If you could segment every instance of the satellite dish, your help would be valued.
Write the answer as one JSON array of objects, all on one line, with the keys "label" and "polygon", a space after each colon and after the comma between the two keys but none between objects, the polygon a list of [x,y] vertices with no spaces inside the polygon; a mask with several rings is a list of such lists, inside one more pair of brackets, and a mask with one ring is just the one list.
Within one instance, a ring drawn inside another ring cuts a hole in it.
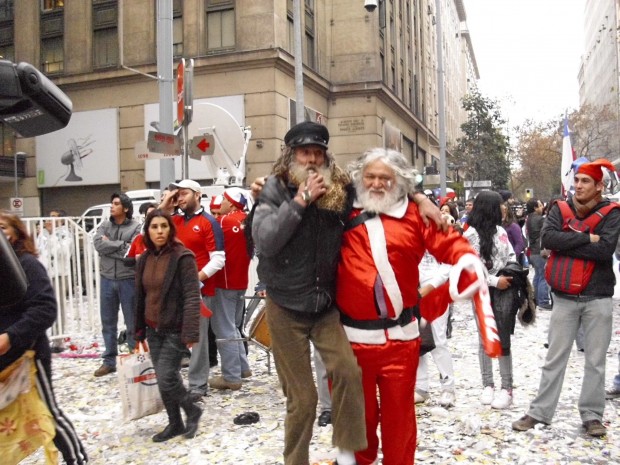
[{"label": "satellite dish", "polygon": [[242,126],[238,122],[230,113],[219,105],[203,102],[195,102],[193,110],[193,119],[188,128],[189,138],[210,134],[214,136],[215,142],[214,155],[206,155],[201,158],[208,166],[214,179],[223,170],[227,171],[231,178],[235,178],[237,182],[241,182],[245,176],[245,169],[244,162],[247,149],[247,143]]},{"label": "satellite dish", "polygon": [[61,163],[64,165],[70,166],[70,171],[65,180],[71,182],[78,182],[84,179],[76,174],[76,167],[79,171],[83,166],[82,159],[92,153],[93,149],[86,149],[86,147],[92,143],[88,141],[88,137],[83,144],[79,145],[74,138],[67,141],[70,149],[61,156]]}]

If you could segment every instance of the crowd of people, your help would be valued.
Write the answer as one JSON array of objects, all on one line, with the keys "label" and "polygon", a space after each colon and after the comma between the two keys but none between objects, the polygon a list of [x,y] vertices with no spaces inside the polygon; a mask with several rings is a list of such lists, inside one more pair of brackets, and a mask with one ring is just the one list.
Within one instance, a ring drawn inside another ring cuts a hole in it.
[{"label": "crowd of people", "polygon": [[[586,433],[596,438],[607,434],[602,421],[606,398],[620,397],[620,372],[609,392],[605,392],[605,356],[612,336],[613,252],[620,258],[620,208],[603,198],[603,171],[614,167],[604,159],[575,166],[575,194],[566,201],[545,202],[530,198],[524,208],[507,192],[482,191],[460,205],[454,191],[439,199],[431,191],[417,192],[413,168],[402,152],[373,147],[343,170],[328,149],[329,133],[324,125],[303,121],[284,135],[285,145],[269,177],[255,179],[251,189],[256,207],[249,213],[247,191],[230,187],[205,210],[199,183],[188,179],[169,185],[159,204],[143,205],[144,224],[133,219],[133,204],[125,194],[112,194],[110,218],[102,223],[93,239],[100,257],[101,290],[100,309],[105,350],[95,378],[116,372],[119,310],[123,312],[129,348],[147,340],[168,420],[166,428],[151,437],[157,443],[182,435],[189,440],[198,434],[207,390],[238,391],[252,375],[243,338],[244,303],[251,257],[258,257],[258,276],[266,291],[265,314],[279,381],[286,400],[283,458],[286,465],[309,464],[309,448],[320,399],[319,427],[332,423],[337,465],[376,464],[381,450],[383,465],[413,465],[417,440],[415,405],[429,400],[428,361],[434,359],[442,381],[438,404],[447,409],[456,404],[456,378],[449,344],[452,301],[472,301],[478,329],[480,374],[480,403],[499,410],[511,407],[514,387],[511,344],[517,322],[532,324],[537,310],[552,310],[547,357],[541,373],[540,388],[527,413],[511,425],[516,432],[552,422],[572,345],[581,327],[585,360],[584,381],[578,409]],[[45,333],[57,316],[57,299],[32,239],[17,216],[1,213],[0,227],[17,253],[30,282],[24,299],[2,310],[0,321],[0,369],[9,365],[31,347],[35,350],[40,383],[47,386],[42,395],[53,416],[56,432],[55,443],[67,463],[87,463],[88,457],[70,422],[56,404],[52,390],[50,344]],[[44,251],[60,245],[64,231],[61,223],[46,225],[39,247]],[[215,350],[220,354],[221,376],[209,377]],[[423,332],[430,324],[433,346],[422,355]],[[181,369],[184,358],[189,357],[188,384],[184,384]],[[499,387],[494,382],[493,359],[498,359]],[[531,263],[535,277],[527,279]],[[313,351],[317,385],[312,368]]]}]

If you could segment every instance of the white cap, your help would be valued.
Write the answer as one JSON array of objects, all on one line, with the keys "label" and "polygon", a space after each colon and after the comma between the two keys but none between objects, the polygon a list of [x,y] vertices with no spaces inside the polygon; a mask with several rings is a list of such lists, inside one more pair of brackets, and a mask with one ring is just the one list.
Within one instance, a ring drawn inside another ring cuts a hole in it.
[{"label": "white cap", "polygon": [[169,187],[171,190],[174,189],[189,189],[195,192],[201,192],[201,187],[199,183],[195,181],[189,179],[185,179],[177,183],[170,183]]},{"label": "white cap", "polygon": [[241,188],[236,187],[232,187],[225,190],[223,196],[230,202],[239,209],[243,210],[247,204],[247,200]]}]

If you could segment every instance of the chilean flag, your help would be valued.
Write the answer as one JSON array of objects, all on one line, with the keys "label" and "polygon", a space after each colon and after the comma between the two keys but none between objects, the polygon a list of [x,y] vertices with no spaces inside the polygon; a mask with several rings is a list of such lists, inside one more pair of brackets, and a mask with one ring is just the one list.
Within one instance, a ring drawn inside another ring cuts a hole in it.
[{"label": "chilean flag", "polygon": [[565,115],[564,121],[563,138],[563,144],[561,164],[562,196],[566,197],[573,186],[573,181],[574,173],[571,172],[571,166],[576,157],[576,153],[572,147],[570,137],[570,133],[567,116]]}]

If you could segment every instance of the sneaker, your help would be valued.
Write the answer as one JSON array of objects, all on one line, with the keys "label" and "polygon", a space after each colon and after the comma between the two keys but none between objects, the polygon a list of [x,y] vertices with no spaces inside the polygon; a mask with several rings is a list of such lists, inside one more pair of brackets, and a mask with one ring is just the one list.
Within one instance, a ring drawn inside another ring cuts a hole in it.
[{"label": "sneaker", "polygon": [[415,403],[416,404],[422,404],[426,402],[430,397],[429,393],[428,392],[423,390],[415,389],[414,395]]},{"label": "sneaker", "polygon": [[242,379],[246,379],[252,377],[253,374],[251,370],[245,370],[247,371],[242,371],[241,376]]},{"label": "sneaker", "polygon": [[494,409],[498,409],[502,410],[511,407],[513,398],[512,395],[512,390],[501,389],[497,395],[493,399],[490,406]]},{"label": "sneaker", "polygon": [[606,428],[599,420],[595,419],[594,420],[590,420],[583,422],[583,425],[586,430],[587,434],[594,437],[600,437],[606,435]]},{"label": "sneaker", "polygon": [[102,364],[94,373],[95,378],[96,377],[102,377],[115,372],[117,371],[116,367],[114,367],[104,364]]},{"label": "sneaker", "polygon": [[237,390],[241,389],[242,385],[241,383],[237,383],[229,382],[221,376],[210,378],[209,382],[209,386],[214,389],[223,390],[229,389],[232,390]]},{"label": "sneaker", "polygon": [[480,400],[481,404],[485,405],[489,405],[493,402],[494,396],[494,387],[492,386],[485,386],[481,396],[480,395]]},{"label": "sneaker", "polygon": [[441,393],[439,400],[439,403],[442,407],[446,408],[454,406],[456,401],[455,392],[452,390],[446,390]]},{"label": "sneaker", "polygon": [[550,303],[547,303],[543,304],[539,304],[538,307],[543,310],[551,310],[553,309],[553,305]]},{"label": "sneaker", "polygon": [[512,429],[516,431],[526,431],[530,429],[534,428],[535,425],[540,424],[547,424],[534,418],[526,414],[518,420],[512,423]]},{"label": "sneaker", "polygon": [[612,399],[620,398],[620,387],[616,386],[615,386],[611,389],[606,391],[606,395],[605,398],[609,400]]}]

